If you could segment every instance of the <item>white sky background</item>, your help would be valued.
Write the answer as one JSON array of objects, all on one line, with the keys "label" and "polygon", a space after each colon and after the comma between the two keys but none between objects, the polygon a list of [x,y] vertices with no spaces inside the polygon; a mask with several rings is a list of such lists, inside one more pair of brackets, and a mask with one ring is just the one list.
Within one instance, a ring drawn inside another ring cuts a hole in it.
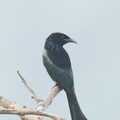
[{"label": "white sky background", "polygon": [[[88,119],[89,120],[120,120],[120,1],[118,0],[1,0],[0,3],[0,95],[19,104],[27,106],[31,108],[36,108],[36,103],[30,97],[29,93],[21,82],[16,72],[18,69],[23,76],[31,87],[42,100],[45,97],[51,88],[54,84],[48,75],[43,65],[42,60],[42,53],[45,40],[51,32],[62,32],[66,34],[78,42],[78,44],[68,44],[64,46],[68,52],[70,56],[72,64],[74,74],[75,82],[75,87],[78,100],[83,112]],[[46,111],[52,113],[57,114],[69,120],[71,119],[70,117],[68,105],[65,93],[62,91],[53,101],[53,102]],[[6,115],[0,115],[0,120],[20,120],[20,118],[16,116]]]}]

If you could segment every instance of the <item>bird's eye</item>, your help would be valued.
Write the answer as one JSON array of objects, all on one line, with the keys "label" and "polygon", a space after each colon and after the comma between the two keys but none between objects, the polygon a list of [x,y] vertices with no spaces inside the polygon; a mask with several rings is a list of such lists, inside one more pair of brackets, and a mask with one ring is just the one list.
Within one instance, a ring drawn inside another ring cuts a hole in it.
[{"label": "bird's eye", "polygon": [[62,34],[61,36],[62,40],[64,37]]}]

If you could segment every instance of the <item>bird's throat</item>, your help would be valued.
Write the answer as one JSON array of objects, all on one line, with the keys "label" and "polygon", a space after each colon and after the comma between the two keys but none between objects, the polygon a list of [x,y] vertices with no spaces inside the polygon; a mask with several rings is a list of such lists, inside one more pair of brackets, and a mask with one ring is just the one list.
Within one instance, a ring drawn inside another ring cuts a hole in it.
[{"label": "bird's throat", "polygon": [[55,50],[55,51],[59,52],[62,47],[61,45],[53,42],[46,42],[45,47],[46,50],[50,50],[51,51]]}]

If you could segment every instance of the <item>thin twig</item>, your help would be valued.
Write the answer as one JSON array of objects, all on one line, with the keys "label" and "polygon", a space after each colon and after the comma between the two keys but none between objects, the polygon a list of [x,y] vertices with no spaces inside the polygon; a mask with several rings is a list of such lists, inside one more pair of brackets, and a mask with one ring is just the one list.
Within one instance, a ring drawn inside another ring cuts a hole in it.
[{"label": "thin twig", "polygon": [[43,100],[44,101],[40,101],[38,104],[37,109],[39,109],[41,111],[45,111],[45,110],[52,102],[52,101],[57,94],[61,91],[61,88],[59,86],[55,85],[56,86],[53,86],[51,90],[48,94]]},{"label": "thin twig", "polygon": [[18,110],[13,109],[15,110],[11,109],[0,109],[0,114],[9,114],[22,115],[38,115],[45,116],[50,118],[54,118],[56,120],[65,120],[65,119],[60,117],[60,116],[55,115],[51,113],[44,112],[34,109],[22,109],[20,110],[16,109]]},{"label": "thin twig", "polygon": [[43,100],[39,100],[36,96],[36,95],[32,89],[28,86],[25,80],[21,75],[18,70],[17,72],[21,79],[23,83],[28,90],[32,95],[32,98],[37,102],[37,106],[36,110],[41,111],[45,111],[45,110],[52,102],[52,101],[57,94],[61,91],[61,88],[58,86],[57,85],[53,86],[51,90],[48,94]]},{"label": "thin twig", "polygon": [[32,95],[31,98],[34,99],[38,104],[40,101],[38,97],[37,97],[34,91],[30,88],[25,80],[19,72],[18,70],[17,72],[23,83],[28,90]]}]

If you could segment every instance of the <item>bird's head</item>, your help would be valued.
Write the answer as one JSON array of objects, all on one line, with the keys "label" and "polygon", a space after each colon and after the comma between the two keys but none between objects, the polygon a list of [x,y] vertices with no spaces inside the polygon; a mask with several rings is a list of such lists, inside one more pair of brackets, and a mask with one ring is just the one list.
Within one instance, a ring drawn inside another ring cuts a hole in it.
[{"label": "bird's head", "polygon": [[46,40],[48,42],[52,42],[58,44],[62,46],[67,43],[69,42],[78,43],[66,35],[62,33],[57,32],[55,33],[50,34]]},{"label": "bird's head", "polygon": [[54,33],[50,34],[46,40],[45,47],[53,49],[56,48],[61,47],[65,44],[71,42],[76,43],[78,43],[66,35],[65,34],[56,32],[57,33]]}]

